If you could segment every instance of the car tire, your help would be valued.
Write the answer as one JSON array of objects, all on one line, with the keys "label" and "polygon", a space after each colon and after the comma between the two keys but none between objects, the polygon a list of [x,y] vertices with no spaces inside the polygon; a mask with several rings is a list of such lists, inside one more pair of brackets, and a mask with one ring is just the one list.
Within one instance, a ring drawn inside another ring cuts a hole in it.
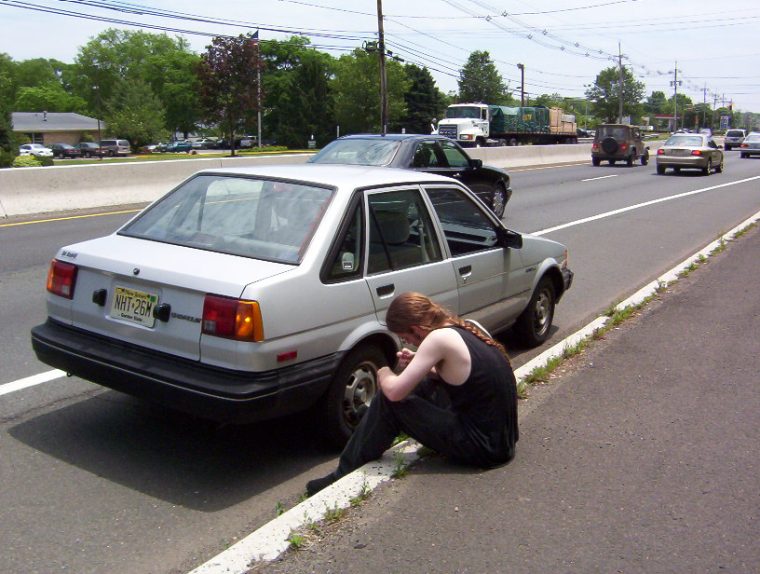
[{"label": "car tire", "polygon": [[598,158],[592,158],[592,165],[596,167],[600,166],[601,162],[602,161]]},{"label": "car tire", "polygon": [[740,155],[741,158],[749,158],[749,154],[747,153],[741,152]]},{"label": "car tire", "polygon": [[500,184],[498,184],[495,189],[493,195],[491,205],[492,210],[499,219],[503,217],[507,201],[507,196],[505,188]]},{"label": "car tire", "polygon": [[724,158],[721,158],[721,160],[719,164],[715,167],[715,172],[718,173],[723,173],[724,169]]},{"label": "car tire", "polygon": [[649,151],[645,149],[645,153],[640,157],[640,162],[642,166],[646,166],[648,164],[649,158]]},{"label": "car tire", "polygon": [[658,165],[656,169],[657,174],[660,175],[664,175],[666,171],[666,167],[664,166],[660,166]]},{"label": "car tire", "polygon": [[324,418],[326,437],[333,445],[342,448],[350,437],[378,389],[377,372],[381,367],[389,365],[385,355],[377,346],[365,345],[356,348],[347,355],[337,370],[334,378],[324,398],[322,411]]},{"label": "car tire", "polygon": [[514,329],[521,340],[533,347],[540,345],[548,338],[553,319],[556,302],[555,289],[552,280],[548,277],[544,276],[539,282],[531,297],[529,304],[516,321]]},{"label": "car tire", "polygon": [[730,151],[732,149],[730,145],[726,145],[724,146],[725,150],[726,151]]},{"label": "car tire", "polygon": [[703,175],[708,176],[712,174],[713,167],[712,160],[713,159],[708,159],[707,164],[703,169],[702,172]]},{"label": "car tire", "polygon": [[608,137],[601,141],[601,148],[607,155],[612,155],[618,152],[619,146],[618,142],[612,137]]},{"label": "car tire", "polygon": [[626,164],[628,167],[632,167],[634,163],[635,153],[635,149],[634,152],[626,158]]}]

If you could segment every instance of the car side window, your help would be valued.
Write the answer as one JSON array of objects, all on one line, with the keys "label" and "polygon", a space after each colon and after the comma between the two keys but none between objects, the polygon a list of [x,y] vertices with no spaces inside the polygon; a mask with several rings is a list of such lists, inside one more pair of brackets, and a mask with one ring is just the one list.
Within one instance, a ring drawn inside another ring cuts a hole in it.
[{"label": "car side window", "polygon": [[450,167],[459,168],[468,168],[470,164],[469,158],[464,153],[461,149],[456,146],[453,142],[441,141],[440,145]]},{"label": "car side window", "polygon": [[369,241],[368,250],[368,273],[372,274],[408,268],[442,260],[442,253],[439,241],[426,206],[418,189],[387,192],[373,193],[368,196]]},{"label": "car side window", "polygon": [[324,278],[325,282],[335,282],[360,277],[362,273],[364,225],[363,209],[357,201],[350,216],[346,221],[340,232],[340,236],[337,242],[337,249],[333,249],[331,259],[324,269],[325,274]]},{"label": "car side window", "polygon": [[498,235],[496,226],[486,215],[477,203],[463,193],[461,189],[451,188],[428,188],[426,190],[442,226],[445,238],[453,257],[470,253],[492,249],[498,246]]},{"label": "car side window", "polygon": [[413,156],[412,165],[413,167],[418,168],[439,167],[440,163],[436,153],[434,142],[421,142],[418,143]]}]

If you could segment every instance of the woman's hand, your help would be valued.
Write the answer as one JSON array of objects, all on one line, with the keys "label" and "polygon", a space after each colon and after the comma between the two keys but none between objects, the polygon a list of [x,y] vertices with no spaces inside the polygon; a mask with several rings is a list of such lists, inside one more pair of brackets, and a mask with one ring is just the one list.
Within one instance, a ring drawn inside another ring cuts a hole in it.
[{"label": "woman's hand", "polygon": [[396,368],[397,372],[403,371],[410,362],[415,355],[415,352],[407,348],[404,348],[397,352],[397,364]]}]

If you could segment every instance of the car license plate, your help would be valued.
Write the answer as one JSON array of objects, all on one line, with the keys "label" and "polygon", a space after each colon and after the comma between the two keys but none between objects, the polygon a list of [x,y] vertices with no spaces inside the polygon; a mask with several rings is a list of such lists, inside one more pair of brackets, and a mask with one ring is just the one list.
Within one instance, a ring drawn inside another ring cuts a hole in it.
[{"label": "car license plate", "polygon": [[115,290],[110,313],[111,317],[136,323],[148,327],[153,327],[155,322],[153,311],[156,306],[158,299],[158,295],[151,293],[117,286]]}]

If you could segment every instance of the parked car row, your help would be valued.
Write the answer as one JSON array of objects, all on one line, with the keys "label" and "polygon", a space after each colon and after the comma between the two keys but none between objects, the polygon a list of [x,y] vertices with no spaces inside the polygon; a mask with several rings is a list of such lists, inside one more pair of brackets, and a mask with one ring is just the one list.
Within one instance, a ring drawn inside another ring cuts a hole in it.
[{"label": "parked car row", "polygon": [[47,147],[42,144],[34,143],[22,144],[19,148],[19,155],[33,155],[37,157],[51,157],[63,159],[69,159],[82,157],[87,158],[105,156],[113,157],[120,156],[125,156],[131,154],[131,146],[129,141],[124,139],[111,139],[109,140],[103,140],[99,143],[95,142],[81,142],[75,145],[64,143],[54,143]]}]

